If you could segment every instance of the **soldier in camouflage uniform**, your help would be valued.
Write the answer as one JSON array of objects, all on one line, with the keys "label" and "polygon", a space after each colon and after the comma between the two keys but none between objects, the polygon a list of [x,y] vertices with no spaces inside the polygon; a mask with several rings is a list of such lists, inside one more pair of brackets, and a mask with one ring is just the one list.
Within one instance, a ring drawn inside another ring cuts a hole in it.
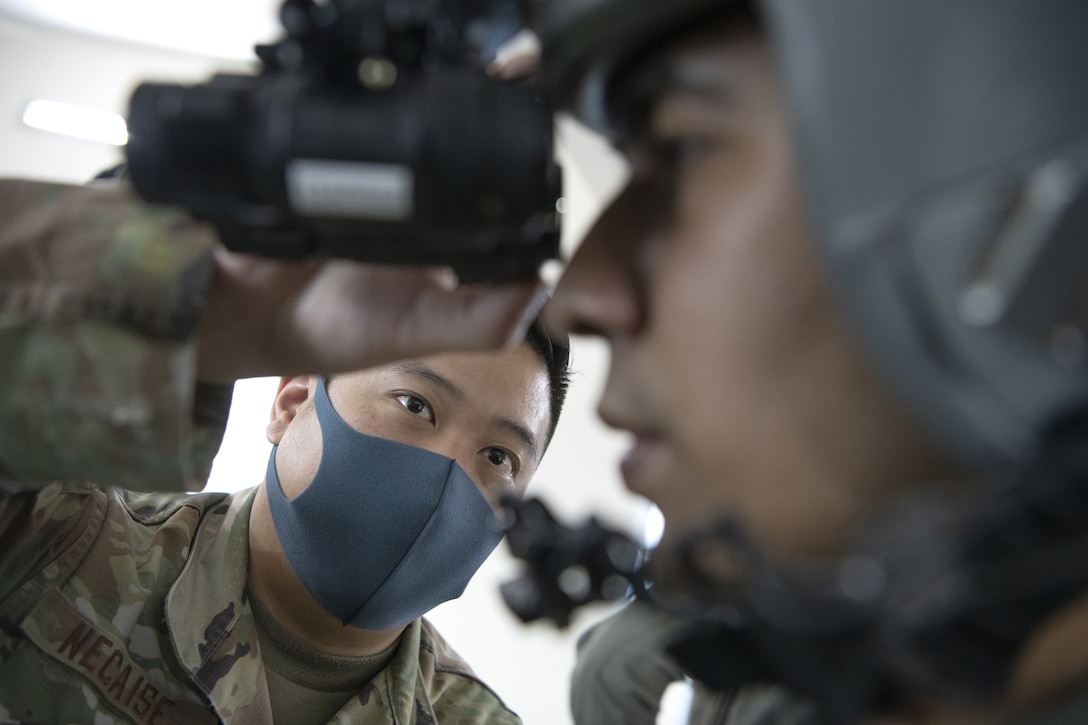
[{"label": "soldier in camouflage uniform", "polygon": [[[0,184],[0,417],[0,485],[0,722],[271,723],[274,712],[286,722],[415,723],[516,723],[516,717],[421,617],[376,639],[386,644],[366,652],[316,646],[294,622],[284,626],[278,615],[306,597],[295,580],[291,603],[254,595],[248,553],[258,488],[234,494],[178,492],[200,488],[222,437],[233,379],[256,374],[347,371],[451,348],[508,347],[496,359],[519,351],[539,293],[533,283],[459,290],[431,272],[375,269],[337,262],[301,265],[235,259],[217,252],[210,230],[171,211],[136,203],[124,186],[77,188],[28,182]],[[553,431],[565,388],[566,346],[555,340],[551,360],[534,357],[551,393],[544,397],[540,452]],[[357,329],[335,328],[329,318],[359,320]],[[526,460],[517,488],[536,466]]]}]

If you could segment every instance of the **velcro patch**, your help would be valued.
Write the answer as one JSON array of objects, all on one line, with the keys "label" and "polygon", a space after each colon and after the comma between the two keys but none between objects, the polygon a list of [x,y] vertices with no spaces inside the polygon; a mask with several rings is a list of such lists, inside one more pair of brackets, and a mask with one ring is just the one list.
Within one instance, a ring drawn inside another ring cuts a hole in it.
[{"label": "velcro patch", "polygon": [[36,646],[79,675],[96,689],[104,699],[135,722],[144,725],[183,725],[187,723],[217,723],[218,719],[213,713],[188,703],[172,701],[152,683],[146,672],[133,661],[121,639],[114,633],[104,631],[78,611],[55,587],[46,593],[41,602],[22,623],[23,630]]}]

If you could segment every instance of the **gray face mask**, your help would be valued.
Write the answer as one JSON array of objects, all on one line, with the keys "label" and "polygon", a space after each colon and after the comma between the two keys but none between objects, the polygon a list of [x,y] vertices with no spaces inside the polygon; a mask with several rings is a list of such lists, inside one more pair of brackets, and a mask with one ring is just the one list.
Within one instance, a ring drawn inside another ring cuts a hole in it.
[{"label": "gray face mask", "polygon": [[476,571],[502,538],[502,525],[468,474],[453,460],[427,450],[363,434],[350,427],[333,409],[323,380],[319,380],[315,397],[315,406],[323,443],[321,463],[309,487],[289,501],[280,486],[275,463],[277,447],[273,447],[267,466],[266,491],[277,535],[293,571],[311,595],[328,611],[347,624],[376,631],[405,625],[439,604],[459,596]]}]

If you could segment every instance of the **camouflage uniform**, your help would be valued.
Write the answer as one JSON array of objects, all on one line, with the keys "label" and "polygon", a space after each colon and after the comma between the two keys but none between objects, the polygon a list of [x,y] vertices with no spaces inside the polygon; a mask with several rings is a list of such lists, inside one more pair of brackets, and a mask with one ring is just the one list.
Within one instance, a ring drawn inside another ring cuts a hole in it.
[{"label": "camouflage uniform", "polygon": [[[0,500],[0,722],[270,723],[271,712],[253,613],[246,596],[248,527],[254,489],[235,494],[130,493],[120,487],[159,491],[198,487],[208,471],[225,423],[230,389],[196,386],[193,334],[210,269],[211,234],[178,214],[133,203],[124,189],[81,189],[26,182],[0,182],[0,370],[0,485],[7,495]],[[424,619],[406,629],[389,664],[339,711],[334,723],[520,723]],[[113,486],[106,491],[88,480]]]}]

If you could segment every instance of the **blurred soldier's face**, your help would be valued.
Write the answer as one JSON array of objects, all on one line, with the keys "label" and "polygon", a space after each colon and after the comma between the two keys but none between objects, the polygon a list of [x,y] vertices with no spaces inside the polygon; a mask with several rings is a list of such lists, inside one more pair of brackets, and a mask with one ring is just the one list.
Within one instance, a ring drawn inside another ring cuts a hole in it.
[{"label": "blurred soldier's face", "polygon": [[692,527],[723,514],[739,516],[773,552],[784,555],[833,553],[844,531],[864,512],[910,481],[931,476],[932,457],[872,379],[841,324],[820,277],[804,216],[772,54],[755,31],[720,30],[684,40],[642,63],[621,86],[629,127],[637,130],[629,153],[633,175],[627,187],[603,214],[574,257],[550,305],[550,322],[573,332],[604,336],[612,349],[611,370],[599,409],[606,423],[632,432],[631,447],[621,465],[628,488],[655,501],[666,517],[665,544]]}]

